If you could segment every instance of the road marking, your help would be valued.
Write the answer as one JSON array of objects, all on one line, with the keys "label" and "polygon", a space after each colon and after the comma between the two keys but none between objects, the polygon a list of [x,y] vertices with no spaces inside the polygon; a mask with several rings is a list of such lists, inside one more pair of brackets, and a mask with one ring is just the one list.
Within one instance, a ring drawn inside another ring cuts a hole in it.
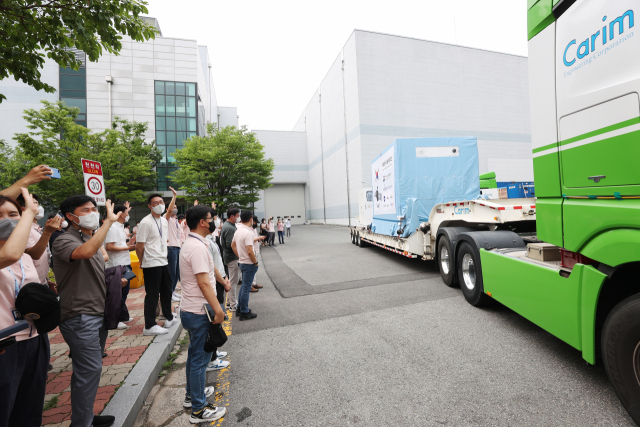
[{"label": "road marking", "polygon": [[[230,371],[231,363],[229,367],[218,371],[218,375],[217,380],[218,386],[215,391],[215,402],[216,406],[224,406],[228,411],[229,401],[230,375]],[[232,320],[234,313],[228,309],[227,314],[229,318],[228,322],[223,322],[223,328],[229,337],[232,335]],[[228,412],[225,416],[209,424],[218,427],[220,427],[226,416],[229,416]],[[231,355],[229,354],[225,360],[231,362]]]}]

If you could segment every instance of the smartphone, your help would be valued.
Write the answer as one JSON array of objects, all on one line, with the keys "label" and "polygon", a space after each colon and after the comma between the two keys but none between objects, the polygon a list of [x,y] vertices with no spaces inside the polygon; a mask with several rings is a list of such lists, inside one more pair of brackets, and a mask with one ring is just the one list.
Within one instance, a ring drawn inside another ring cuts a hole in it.
[{"label": "smartphone", "polygon": [[21,322],[4,329],[0,330],[0,340],[1,340],[7,337],[25,329],[29,327],[29,324],[26,322]]},{"label": "smartphone", "polygon": [[48,175],[52,178],[56,179],[60,179],[61,177],[59,170],[55,168],[50,168],[52,172],[52,175]]}]

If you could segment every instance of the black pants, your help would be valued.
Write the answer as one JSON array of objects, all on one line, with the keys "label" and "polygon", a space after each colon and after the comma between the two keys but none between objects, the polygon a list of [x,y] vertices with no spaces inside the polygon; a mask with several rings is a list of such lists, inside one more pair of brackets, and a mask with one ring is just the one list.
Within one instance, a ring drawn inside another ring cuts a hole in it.
[{"label": "black pants", "polygon": [[145,292],[146,292],[144,303],[145,329],[149,329],[156,325],[156,308],[158,304],[158,299],[160,299],[162,313],[167,320],[172,320],[173,316],[171,309],[171,278],[168,265],[163,266],[143,268]]},{"label": "black pants", "polygon": [[[220,304],[223,310],[224,311],[225,311],[224,302],[224,292],[225,292],[224,288],[222,284],[216,281],[216,286],[217,300]],[[211,360],[213,361],[217,359],[217,349],[216,347],[213,351]]]},{"label": "black pants", "polygon": [[17,342],[6,348],[6,353],[0,356],[0,427],[7,427],[40,426],[42,422],[42,409],[44,402],[48,368],[50,357],[50,349],[47,334],[26,340]]}]

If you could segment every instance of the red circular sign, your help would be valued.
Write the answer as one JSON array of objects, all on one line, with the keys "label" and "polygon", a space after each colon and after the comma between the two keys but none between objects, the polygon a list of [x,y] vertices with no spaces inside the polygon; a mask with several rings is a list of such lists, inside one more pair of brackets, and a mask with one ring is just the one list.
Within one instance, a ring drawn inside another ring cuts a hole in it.
[{"label": "red circular sign", "polygon": [[102,184],[100,180],[98,178],[94,177],[90,177],[87,182],[87,185],[89,190],[92,194],[99,195],[102,193]]}]

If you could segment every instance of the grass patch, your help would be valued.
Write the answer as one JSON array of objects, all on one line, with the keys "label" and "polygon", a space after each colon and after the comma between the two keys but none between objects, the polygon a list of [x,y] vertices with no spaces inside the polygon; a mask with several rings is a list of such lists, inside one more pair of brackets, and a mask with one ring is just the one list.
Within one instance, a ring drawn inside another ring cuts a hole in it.
[{"label": "grass patch", "polygon": [[44,405],[43,410],[43,412],[56,407],[58,400],[59,395],[56,395]]}]

